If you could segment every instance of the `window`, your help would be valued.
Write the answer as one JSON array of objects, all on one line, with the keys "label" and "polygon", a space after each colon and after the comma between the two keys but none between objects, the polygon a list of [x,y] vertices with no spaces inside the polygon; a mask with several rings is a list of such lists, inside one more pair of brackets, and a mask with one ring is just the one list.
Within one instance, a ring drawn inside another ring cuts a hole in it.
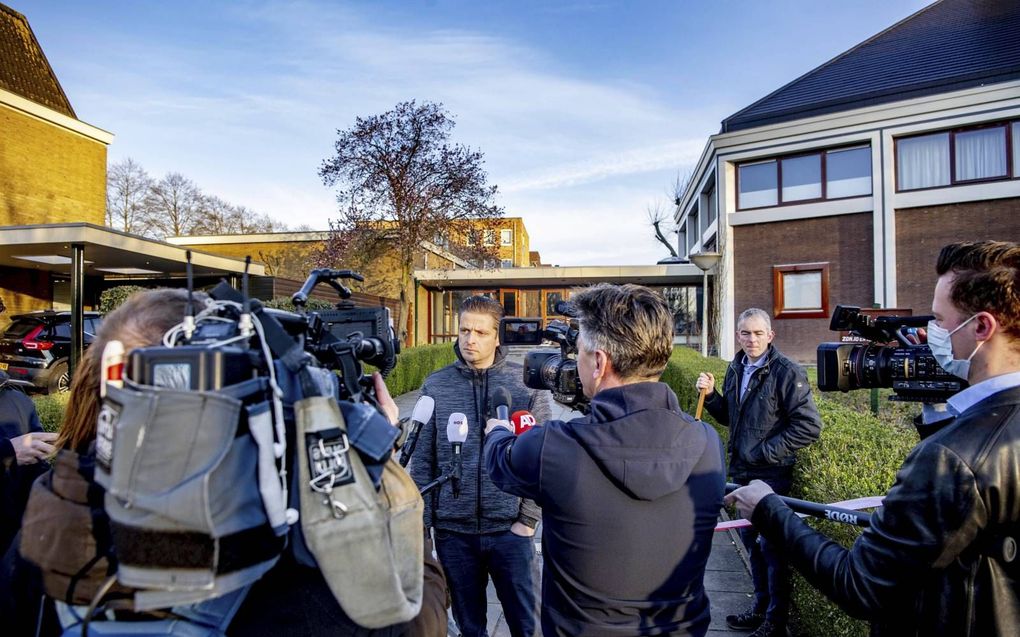
[{"label": "window", "polygon": [[439,247],[448,247],[448,241],[446,237],[441,233],[437,233],[434,238],[433,241],[434,244]]},{"label": "window", "polygon": [[717,214],[716,207],[716,191],[714,187],[705,196],[704,200],[705,202],[706,228],[710,226],[716,219]]},{"label": "window", "polygon": [[[738,209],[752,209],[813,201],[870,195],[872,191],[871,156],[870,145],[850,148],[841,148],[742,164],[738,165]],[[710,201],[714,204],[714,191]]]},{"label": "window", "polygon": [[502,246],[513,246],[513,233],[512,229],[503,229],[500,231],[501,243]]},{"label": "window", "polygon": [[871,166],[871,159],[870,146],[828,151],[826,155],[826,198],[831,199],[856,196],[870,195],[872,191]]},{"label": "window", "polygon": [[510,268],[514,267],[514,264],[512,259],[502,259],[501,262],[501,267],[504,268]]},{"label": "window", "polygon": [[773,266],[774,302],[774,318],[827,318],[829,314],[829,263],[810,263],[805,264]]},{"label": "window", "polygon": [[1020,177],[1020,122],[1014,122],[1011,127],[1012,131],[1011,145],[1012,145],[1012,155],[1013,177]]},{"label": "window", "polygon": [[[896,140],[897,188],[902,191],[941,187],[968,183],[1020,177],[1017,166],[1020,135],[1017,121],[900,138]],[[1009,168],[1012,162],[1012,176]]]},{"label": "window", "polygon": [[782,159],[782,201],[787,202],[818,199],[822,197],[821,164],[821,154]]},{"label": "window", "polygon": [[490,246],[495,245],[496,239],[496,230],[484,230],[484,246]]},{"label": "window", "polygon": [[739,167],[739,208],[752,208],[774,206],[778,203],[776,187],[777,181],[777,160],[751,164],[744,164]]},{"label": "window", "polygon": [[700,239],[699,218],[698,209],[694,208],[688,215],[686,233],[688,241],[688,252],[691,253],[698,244]]}]

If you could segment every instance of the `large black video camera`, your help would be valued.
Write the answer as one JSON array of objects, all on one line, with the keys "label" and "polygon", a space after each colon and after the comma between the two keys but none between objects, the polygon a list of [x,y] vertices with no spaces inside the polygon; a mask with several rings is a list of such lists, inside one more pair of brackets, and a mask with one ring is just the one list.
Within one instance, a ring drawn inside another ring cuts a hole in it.
[{"label": "large black video camera", "polygon": [[944,401],[967,386],[966,381],[948,373],[938,364],[927,345],[912,342],[906,330],[926,326],[933,316],[881,316],[874,319],[861,313],[858,307],[837,305],[830,323],[830,331],[846,331],[860,342],[829,342],[820,344],[817,350],[818,387],[822,391],[847,391],[866,388],[892,388],[894,393],[889,400],[935,403]]},{"label": "large black video camera", "polygon": [[[578,331],[575,323],[552,319],[543,329],[541,318],[504,317],[500,322],[499,333],[500,345],[526,345],[539,346],[545,341],[553,341],[559,349],[546,348],[528,352],[524,360],[524,384],[531,389],[550,390],[555,401],[585,414],[590,408],[590,401],[585,397],[578,373],[576,360]],[[560,301],[556,306],[556,311],[568,317],[572,315],[573,309],[569,303]]]},{"label": "large black video camera", "polygon": [[[340,399],[358,401],[371,397],[371,379],[364,374],[362,362],[376,366],[385,377],[394,367],[399,348],[387,307],[356,308],[350,300],[352,291],[337,281],[345,279],[364,280],[360,274],[349,270],[316,269],[312,271],[302,287],[291,299],[298,312],[268,308],[222,281],[208,293],[214,303],[196,317],[186,317],[184,326],[169,337],[168,347],[148,347],[132,351],[129,369],[133,380],[142,384],[202,390],[217,390],[267,373],[274,358],[293,365],[302,353],[311,354],[319,366],[340,372]],[[341,299],[333,310],[305,311],[308,296],[319,283],[326,283],[335,289]]]}]

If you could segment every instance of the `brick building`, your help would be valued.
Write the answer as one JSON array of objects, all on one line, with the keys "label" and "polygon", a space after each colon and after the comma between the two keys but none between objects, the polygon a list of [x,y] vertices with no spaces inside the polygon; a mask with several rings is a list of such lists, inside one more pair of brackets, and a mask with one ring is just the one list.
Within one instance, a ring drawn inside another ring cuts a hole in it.
[{"label": "brick building", "polygon": [[723,120],[720,133],[711,136],[676,211],[681,255],[717,251],[724,255],[709,290],[716,300],[720,355],[729,358],[735,353],[735,316],[752,305],[771,311],[779,347],[802,362],[814,362],[817,343],[838,338],[827,327],[835,304],[896,309],[927,315],[934,283],[934,260],[941,246],[953,241],[987,239],[1020,240],[1020,36],[1020,4],[1013,0],[940,0]]},{"label": "brick building", "polygon": [[[19,226],[43,223],[83,222],[99,225],[104,223],[105,209],[107,148],[114,135],[79,120],[24,16],[0,3],[0,226]],[[69,299],[68,279],[48,270],[36,268],[31,261],[24,261],[25,268],[0,266],[0,294],[7,307],[7,315],[29,310],[50,308],[54,300],[65,301]],[[0,324],[7,322],[0,316]]]}]

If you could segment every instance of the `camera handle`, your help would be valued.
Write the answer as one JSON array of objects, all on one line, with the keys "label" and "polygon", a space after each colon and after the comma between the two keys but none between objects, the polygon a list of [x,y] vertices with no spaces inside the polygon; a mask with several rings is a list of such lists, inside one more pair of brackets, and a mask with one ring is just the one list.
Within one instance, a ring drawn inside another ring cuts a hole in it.
[{"label": "camera handle", "polygon": [[337,291],[341,299],[346,299],[352,297],[352,290],[336,281],[339,279],[353,279],[357,281],[364,281],[364,276],[352,270],[336,270],[325,268],[312,270],[300,290],[292,295],[291,300],[294,306],[300,309],[304,308],[313,289],[321,282],[326,282]]}]

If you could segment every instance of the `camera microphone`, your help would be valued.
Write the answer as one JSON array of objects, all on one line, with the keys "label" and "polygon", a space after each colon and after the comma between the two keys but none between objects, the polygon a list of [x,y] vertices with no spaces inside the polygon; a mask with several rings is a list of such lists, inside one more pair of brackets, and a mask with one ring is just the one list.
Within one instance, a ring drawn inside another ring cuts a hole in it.
[{"label": "camera microphone", "polygon": [[497,420],[509,421],[509,409],[512,401],[509,391],[504,387],[497,387],[493,393],[493,403],[495,407]]},{"label": "camera microphone", "polygon": [[515,436],[518,436],[529,430],[537,424],[534,416],[528,410],[520,410],[513,413],[510,420],[512,421]]},{"label": "camera microphone", "polygon": [[463,444],[467,437],[468,433],[468,424],[466,415],[462,413],[456,412],[450,415],[447,428],[447,437],[452,446],[453,453],[452,486],[454,498],[458,498],[460,494],[460,481],[462,473],[462,460],[461,453]]},{"label": "camera microphone", "polygon": [[408,425],[408,433],[407,438],[401,450],[399,461],[400,465],[406,467],[415,449],[421,428],[432,418],[435,406],[435,402],[432,397],[423,395],[419,398],[414,407],[411,419]]}]

